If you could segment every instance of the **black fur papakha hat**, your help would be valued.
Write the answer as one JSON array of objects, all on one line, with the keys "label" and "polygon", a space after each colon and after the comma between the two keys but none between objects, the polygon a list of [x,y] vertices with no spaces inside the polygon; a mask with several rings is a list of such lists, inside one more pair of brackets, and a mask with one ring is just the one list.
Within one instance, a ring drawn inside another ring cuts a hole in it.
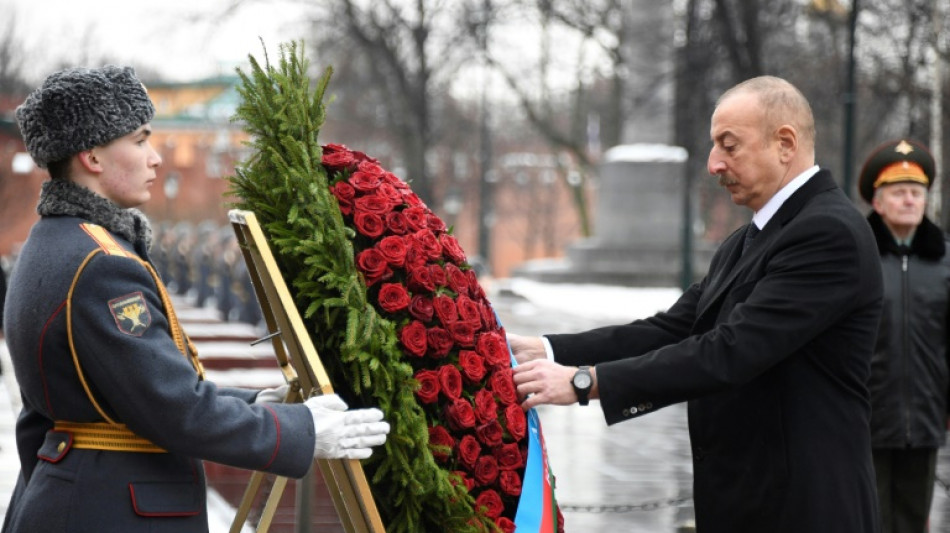
[{"label": "black fur papakha hat", "polygon": [[935,173],[935,161],[933,155],[923,144],[911,139],[896,139],[881,144],[871,152],[864,164],[859,177],[859,191],[861,195],[867,202],[871,203],[876,189],[882,186],[895,183],[908,182],[920,183],[930,189]]},{"label": "black fur papakha hat", "polygon": [[131,132],[151,120],[154,114],[154,107],[143,84],[139,81],[132,67],[105,66],[101,68],[69,68],[50,75],[16,110],[16,119],[28,151],[39,167],[46,168],[49,163],[61,160],[88,149],[106,144],[115,139]]}]

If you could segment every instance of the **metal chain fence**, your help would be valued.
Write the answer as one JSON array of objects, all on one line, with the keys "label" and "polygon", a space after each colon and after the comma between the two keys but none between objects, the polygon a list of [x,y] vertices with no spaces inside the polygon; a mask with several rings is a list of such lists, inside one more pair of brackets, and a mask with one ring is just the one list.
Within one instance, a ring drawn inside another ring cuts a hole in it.
[{"label": "metal chain fence", "polygon": [[[636,504],[614,505],[599,505],[564,503],[558,502],[559,508],[564,512],[571,512],[597,514],[610,513],[623,513],[645,511],[652,511],[679,506],[688,503],[692,501],[692,495],[682,497],[663,500],[658,500]],[[935,477],[935,484],[941,488],[950,496],[950,483],[939,476]]]},{"label": "metal chain fence", "polygon": [[652,511],[679,506],[688,503],[692,501],[692,495],[684,497],[633,504],[619,505],[586,505],[558,502],[558,507],[564,512],[573,512],[599,514],[604,513],[624,513],[642,511]]}]

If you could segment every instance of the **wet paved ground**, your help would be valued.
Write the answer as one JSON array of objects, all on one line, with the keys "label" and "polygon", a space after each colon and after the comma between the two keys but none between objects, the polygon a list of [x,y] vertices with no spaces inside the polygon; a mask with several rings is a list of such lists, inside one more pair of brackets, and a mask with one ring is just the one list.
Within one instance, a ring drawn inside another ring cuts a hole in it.
[{"label": "wet paved ground", "polygon": [[[551,466],[557,478],[557,497],[565,517],[567,533],[610,532],[649,533],[683,533],[691,531],[692,510],[691,493],[692,474],[684,405],[672,406],[636,420],[608,427],[595,400],[589,407],[546,407],[539,410]],[[534,304],[503,291],[490,297],[505,327],[511,332],[528,335],[575,331],[636,318],[612,316],[608,313],[572,313]],[[7,370],[0,380],[0,517],[5,511],[17,471],[13,427],[18,404],[15,384]],[[931,532],[950,532],[950,500],[946,484],[941,481],[936,485],[931,517]],[[220,507],[213,515],[212,531],[224,531],[233,512]],[[945,446],[940,453],[938,478],[950,481],[950,453]],[[0,362],[5,354],[0,341]],[[9,369],[8,361],[3,361],[5,370]],[[221,507],[220,498],[212,498]]]},{"label": "wet paved ground", "polygon": [[[686,420],[686,405],[675,405],[629,422],[607,427],[598,404],[594,400],[589,407],[545,407],[539,411],[551,466],[557,478],[556,495],[565,517],[567,532],[683,533],[692,530],[692,468]],[[513,333],[530,335],[578,331],[604,325],[622,323],[637,317],[608,317],[609,313],[601,313],[599,318],[587,318],[562,311],[553,311],[503,292],[492,296],[492,302],[507,330]],[[931,533],[950,532],[950,501],[947,483],[937,481],[932,508],[930,529]],[[950,483],[950,451],[945,446],[940,452],[937,477]]]},{"label": "wet paved ground", "polygon": [[[598,401],[594,400],[586,408],[577,405],[566,407],[542,406],[539,412],[550,464],[557,481],[556,496],[565,518],[567,532],[611,532],[650,533],[689,531],[692,519],[692,469],[687,431],[685,405],[676,405],[627,423],[607,427]],[[513,333],[528,335],[577,331],[614,323],[608,317],[594,318],[566,314],[537,307],[527,300],[505,293],[492,295],[492,303],[506,329]]]}]

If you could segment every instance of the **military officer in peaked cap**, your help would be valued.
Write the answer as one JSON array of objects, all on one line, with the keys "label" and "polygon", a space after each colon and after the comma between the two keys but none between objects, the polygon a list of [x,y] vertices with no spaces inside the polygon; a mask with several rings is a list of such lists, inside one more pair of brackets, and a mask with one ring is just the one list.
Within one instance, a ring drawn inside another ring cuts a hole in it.
[{"label": "military officer in peaked cap", "polygon": [[926,532],[933,492],[938,448],[945,443],[949,386],[947,348],[950,337],[948,310],[950,303],[950,258],[946,252],[948,244],[947,235],[924,215],[928,192],[935,175],[935,160],[925,145],[910,139],[896,139],[880,145],[868,157],[858,178],[861,195],[873,208],[868,217],[880,253],[884,285],[884,307],[874,351],[869,386],[872,404],[871,423],[872,445],[883,533]]},{"label": "military officer in peaked cap", "polygon": [[897,139],[882,144],[874,149],[865,162],[860,173],[859,184],[860,194],[868,203],[872,203],[875,192],[882,186],[897,183],[918,183],[929,191],[935,171],[935,161],[930,151],[923,145],[917,141],[910,139]]},{"label": "military officer in peaked cap", "polygon": [[389,428],[378,409],[351,409],[336,395],[317,396],[296,404],[281,403],[287,388],[259,391],[220,387],[206,380],[194,348],[180,326],[165,287],[149,261],[150,223],[136,207],[147,201],[161,160],[149,143],[154,106],[131,68],[110,66],[99,68],[73,68],[53,73],[15,112],[29,154],[39,166],[48,169],[52,179],[44,184],[38,206],[40,220],[33,226],[11,275],[3,325],[24,404],[15,429],[21,469],[3,525],[3,533],[110,532],[208,532],[203,460],[299,478],[311,468],[314,457],[363,459],[384,442]]}]

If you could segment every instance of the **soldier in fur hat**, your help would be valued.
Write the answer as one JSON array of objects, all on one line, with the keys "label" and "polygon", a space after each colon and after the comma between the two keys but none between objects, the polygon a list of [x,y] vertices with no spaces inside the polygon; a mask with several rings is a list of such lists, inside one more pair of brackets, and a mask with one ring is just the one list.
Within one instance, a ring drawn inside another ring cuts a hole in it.
[{"label": "soldier in fur hat", "polygon": [[948,310],[950,303],[950,258],[946,253],[948,236],[925,216],[928,191],[934,178],[935,161],[925,146],[911,139],[897,139],[882,144],[869,155],[860,173],[859,188],[862,196],[873,208],[868,217],[880,252],[884,284],[884,307],[873,358],[869,384],[872,404],[871,428],[873,453],[884,533],[920,533],[926,530],[934,487],[937,450],[945,441],[950,380],[948,376],[947,348],[950,337]]},{"label": "soldier in fur hat", "polygon": [[160,531],[183,533],[208,531],[203,460],[299,478],[311,468],[314,458],[364,458],[385,441],[389,428],[378,409],[349,410],[337,395],[316,396],[301,404],[282,404],[287,388],[260,391],[218,387],[206,380],[195,350],[182,330],[163,283],[149,260],[150,223],[136,207],[147,201],[162,158],[149,144],[154,107],[133,69],[109,66],[95,69],[73,68],[54,73],[16,109],[18,123],[29,153],[53,178],[43,185],[38,208],[41,219],[33,227],[11,275],[4,322],[6,337],[24,404],[15,432],[22,469],[4,521],[3,533],[87,531],[103,532]]}]

